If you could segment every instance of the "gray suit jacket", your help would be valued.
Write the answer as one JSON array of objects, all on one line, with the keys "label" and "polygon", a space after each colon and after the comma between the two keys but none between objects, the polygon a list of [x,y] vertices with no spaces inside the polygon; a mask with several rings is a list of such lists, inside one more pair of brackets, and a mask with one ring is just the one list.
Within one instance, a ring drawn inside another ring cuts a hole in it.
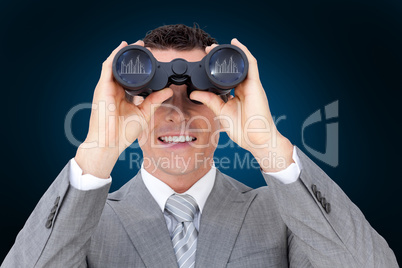
[{"label": "gray suit jacket", "polygon": [[[383,267],[398,267],[395,256],[385,241],[368,223],[361,212],[326,174],[298,149],[298,153],[303,167],[299,180],[293,183],[285,185],[267,175],[263,174],[268,186],[256,189],[252,189],[217,171],[215,184],[205,205],[201,219],[196,256],[196,267]],[[145,267],[177,267],[174,251],[162,212],[143,183],[140,173],[119,190],[108,195],[109,185],[97,190],[87,191],[79,191],[69,185],[69,169],[67,165],[44,195],[18,235],[15,243],[3,263],[1,267]]]}]

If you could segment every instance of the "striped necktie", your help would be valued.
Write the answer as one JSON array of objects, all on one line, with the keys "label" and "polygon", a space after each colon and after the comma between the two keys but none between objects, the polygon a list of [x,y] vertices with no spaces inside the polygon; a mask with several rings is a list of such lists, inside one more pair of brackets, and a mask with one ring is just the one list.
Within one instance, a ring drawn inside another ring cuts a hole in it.
[{"label": "striped necktie", "polygon": [[181,268],[185,268],[194,267],[195,263],[195,257],[197,242],[198,231],[196,229],[193,222],[195,214],[198,212],[199,208],[196,202],[192,196],[185,194],[174,194],[168,198],[165,207],[166,211],[172,215],[178,222],[172,235],[172,241],[177,260],[178,266]]}]

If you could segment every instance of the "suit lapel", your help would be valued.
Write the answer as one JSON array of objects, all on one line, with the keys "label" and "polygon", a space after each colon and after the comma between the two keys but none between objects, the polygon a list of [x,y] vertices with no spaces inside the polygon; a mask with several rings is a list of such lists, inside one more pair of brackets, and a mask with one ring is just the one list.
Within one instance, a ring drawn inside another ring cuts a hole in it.
[{"label": "suit lapel", "polygon": [[211,192],[206,203],[202,214],[197,244],[196,263],[196,267],[225,267],[228,261],[248,209],[256,194],[248,191],[251,189],[243,187],[243,191],[237,188],[221,173],[217,169],[217,174],[214,187]]},{"label": "suit lapel", "polygon": [[[126,186],[115,194],[111,194],[108,202],[112,207],[120,219],[135,248],[141,257],[147,267],[176,267],[177,264],[171,240],[163,214],[156,202],[151,195],[143,182],[140,172]],[[113,200],[118,202],[109,202]]]}]

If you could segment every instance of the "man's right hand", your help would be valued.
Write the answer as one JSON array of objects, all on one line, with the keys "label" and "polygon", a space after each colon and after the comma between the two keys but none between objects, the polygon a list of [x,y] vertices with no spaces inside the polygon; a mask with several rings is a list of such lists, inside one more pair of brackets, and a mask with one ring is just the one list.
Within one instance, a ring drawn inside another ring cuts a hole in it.
[{"label": "man's right hand", "polygon": [[[83,171],[83,174],[90,174],[100,178],[108,178],[120,154],[138,138],[141,132],[147,128],[150,119],[153,113],[159,105],[173,95],[173,91],[169,88],[150,94],[145,100],[141,100],[137,103],[134,97],[134,101],[137,105],[128,102],[125,97],[125,90],[113,79],[112,66],[113,60],[117,52],[124,47],[127,46],[127,42],[122,42],[103,63],[101,76],[95,89],[93,99],[88,133],[85,141],[81,144],[76,153],[75,160]],[[134,45],[144,46],[143,41],[137,41]]]}]

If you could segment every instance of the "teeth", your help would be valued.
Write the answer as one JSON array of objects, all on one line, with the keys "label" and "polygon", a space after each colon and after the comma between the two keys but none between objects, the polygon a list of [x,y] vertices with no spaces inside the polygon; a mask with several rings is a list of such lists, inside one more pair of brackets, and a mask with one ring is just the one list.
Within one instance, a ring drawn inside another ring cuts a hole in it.
[{"label": "teeth", "polygon": [[173,143],[186,142],[194,141],[197,138],[192,137],[187,135],[187,136],[182,135],[180,136],[166,136],[160,137],[161,140],[165,142]]}]

